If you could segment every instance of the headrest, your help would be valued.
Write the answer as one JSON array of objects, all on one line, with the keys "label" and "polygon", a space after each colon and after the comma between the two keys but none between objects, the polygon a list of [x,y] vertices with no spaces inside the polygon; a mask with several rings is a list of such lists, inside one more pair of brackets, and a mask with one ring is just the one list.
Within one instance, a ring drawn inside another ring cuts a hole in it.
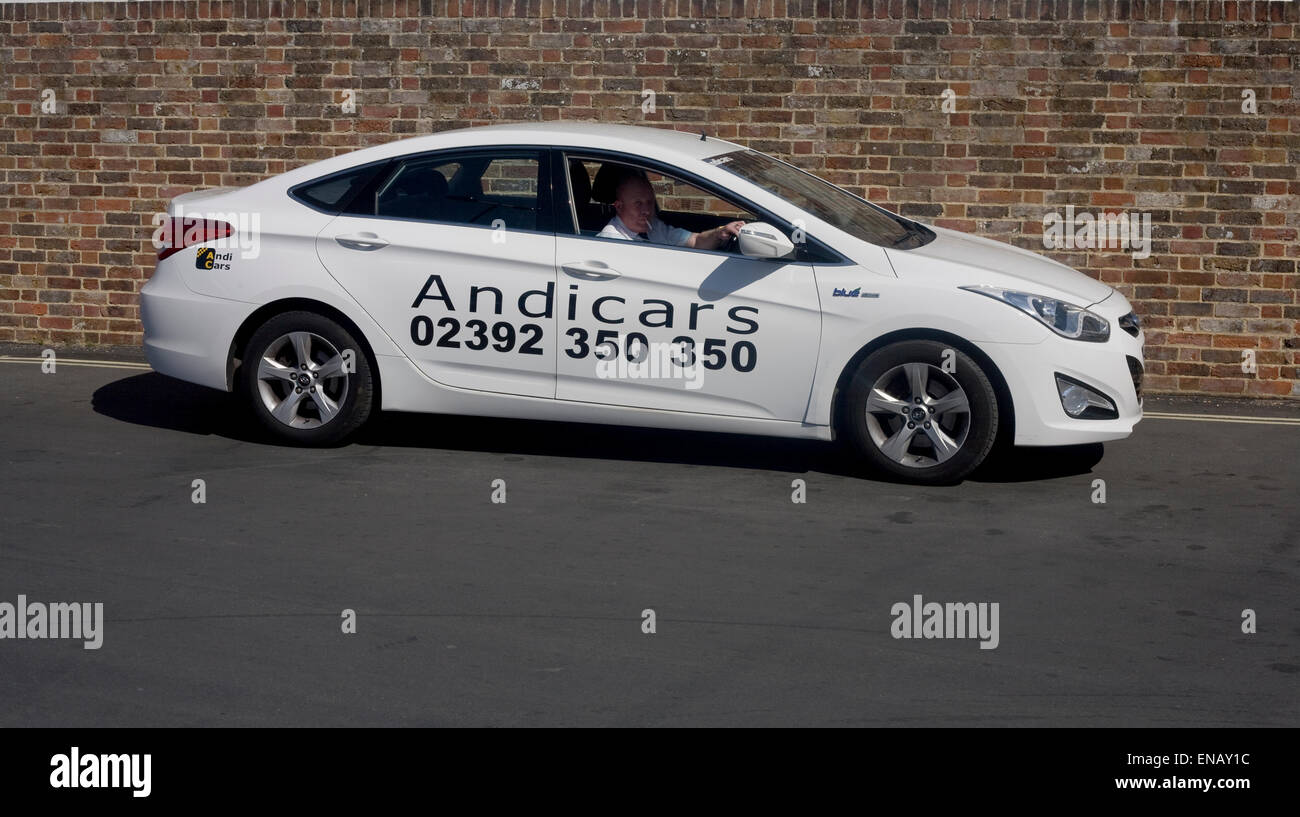
[{"label": "headrest", "polygon": [[617,189],[622,182],[629,177],[636,176],[647,178],[643,170],[619,164],[605,163],[597,173],[592,187],[591,196],[593,200],[606,204],[612,204],[616,197]]},{"label": "headrest", "polygon": [[592,186],[589,174],[584,164],[579,160],[572,158],[569,162],[569,173],[575,206],[581,207],[590,203],[592,194]]},{"label": "headrest", "polygon": [[402,173],[394,185],[393,192],[400,195],[413,196],[431,196],[437,198],[445,196],[448,190],[448,183],[445,177],[435,168],[426,166],[413,168]]}]

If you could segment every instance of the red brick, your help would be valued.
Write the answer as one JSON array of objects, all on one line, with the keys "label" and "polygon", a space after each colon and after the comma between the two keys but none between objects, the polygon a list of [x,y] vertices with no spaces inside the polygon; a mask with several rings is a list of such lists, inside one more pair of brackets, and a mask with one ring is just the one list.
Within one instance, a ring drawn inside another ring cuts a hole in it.
[{"label": "red brick", "polygon": [[[165,38],[158,38],[153,20],[95,18],[101,27],[81,28],[69,5],[30,4],[13,26],[0,98],[7,149],[0,156],[0,319],[0,339],[139,344],[138,289],[152,267],[146,216],[193,187],[249,183],[320,159],[437,128],[522,120],[609,120],[695,128],[792,158],[896,211],[928,212],[934,223],[1037,249],[1042,212],[1065,208],[1153,213],[1154,245],[1150,259],[1112,250],[1051,253],[1086,274],[1123,289],[1147,320],[1151,389],[1297,396],[1295,357],[1262,365],[1257,379],[1243,379],[1213,353],[1273,349],[1300,329],[1300,253],[1287,206],[1300,192],[1286,153],[1300,126],[1290,83],[1260,81],[1261,118],[1244,117],[1234,93],[1244,75],[1286,74],[1297,27],[1281,4],[1269,5],[1265,23],[1240,31],[1225,24],[1258,12],[1236,4],[1214,6],[1192,22],[1185,3],[1111,4],[1100,19],[1059,2],[1052,18],[1001,4],[876,4],[846,16],[819,6],[798,20],[793,6],[746,2],[743,16],[720,16],[712,4],[675,3],[648,19],[642,4],[516,4],[514,12],[438,0],[427,24],[417,3],[377,4],[372,13],[400,18],[400,37],[381,29],[363,33],[351,5],[271,4],[266,21],[213,30],[244,4],[172,4]],[[58,98],[79,108],[54,120],[33,107],[51,73],[77,78]],[[121,73],[137,79],[125,88],[101,64],[119,60],[125,42],[139,57]],[[346,87],[361,90],[361,115],[340,117],[335,102]],[[635,102],[642,86],[659,92],[659,112],[643,118]],[[1161,29],[1175,20],[1189,29],[1175,49]],[[943,88],[957,92],[957,114],[938,111]],[[540,88],[501,89],[504,78],[537,78]],[[46,52],[72,68],[65,73],[42,68]]]}]

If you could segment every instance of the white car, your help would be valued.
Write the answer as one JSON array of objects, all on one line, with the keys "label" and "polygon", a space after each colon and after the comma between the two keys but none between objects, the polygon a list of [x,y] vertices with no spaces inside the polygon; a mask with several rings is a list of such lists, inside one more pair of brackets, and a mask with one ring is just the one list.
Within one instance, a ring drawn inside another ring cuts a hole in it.
[{"label": "white car", "polygon": [[[570,421],[847,441],[881,470],[915,482],[960,480],[984,459],[999,436],[1026,447],[1124,439],[1141,417],[1142,330],[1127,299],[1105,284],[1030,251],[899,217],[779,159],[704,134],[643,127],[558,122],[470,128],[403,140],[311,164],[244,188],[206,190],[178,196],[155,221],[159,262],[141,297],[145,351],[155,371],[216,389],[240,391],[264,426],[294,444],[333,444],[351,434],[377,409]],[[650,182],[658,240],[609,227],[642,184],[621,185],[632,177]],[[740,221],[739,235],[722,235],[715,228]]]}]

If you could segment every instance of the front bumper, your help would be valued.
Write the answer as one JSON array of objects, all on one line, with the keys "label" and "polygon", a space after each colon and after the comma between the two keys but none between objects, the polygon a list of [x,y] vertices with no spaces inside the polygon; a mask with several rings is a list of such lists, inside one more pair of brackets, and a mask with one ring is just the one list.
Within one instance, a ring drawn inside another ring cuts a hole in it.
[{"label": "front bumper", "polygon": [[[1082,444],[1122,439],[1130,435],[1135,425],[1142,419],[1141,386],[1144,335],[1139,328],[1136,338],[1120,327],[1119,318],[1130,311],[1127,301],[1117,294],[1090,309],[1109,319],[1111,326],[1111,336],[1105,343],[1092,343],[1062,338],[1045,329],[1045,340],[1033,345],[988,343],[979,345],[1003,374],[1012,396],[1015,416],[1015,444],[1019,446],[1048,446]],[[1055,378],[1057,372],[1078,381],[1109,398],[1116,407],[1119,416],[1114,419],[1078,419],[1070,417],[1062,406]]]}]

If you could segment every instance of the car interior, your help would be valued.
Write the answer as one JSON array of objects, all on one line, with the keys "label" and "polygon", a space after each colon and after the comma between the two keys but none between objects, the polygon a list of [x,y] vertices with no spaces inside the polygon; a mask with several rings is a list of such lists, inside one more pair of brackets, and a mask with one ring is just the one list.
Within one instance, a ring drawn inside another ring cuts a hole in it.
[{"label": "car interior", "polygon": [[439,164],[412,162],[405,165],[377,194],[376,215],[406,218],[421,218],[458,223],[491,226],[499,220],[508,229],[535,230],[538,222],[538,181],[539,163],[531,159],[497,159],[483,157]]},{"label": "car interior", "polygon": [[[407,161],[375,191],[373,215],[489,226],[502,223],[508,229],[537,230],[539,213],[540,165],[535,159],[467,156],[453,161],[439,159]],[[659,218],[669,225],[698,233],[735,220],[756,221],[757,217],[693,185],[626,163],[569,157],[567,164],[574,210],[581,236],[596,236],[615,215],[614,201],[619,183],[632,174],[648,180],[656,192]]]},{"label": "car interior", "polygon": [[[698,233],[735,220],[750,222],[758,220],[755,216],[686,183],[630,165],[606,161],[586,160],[571,157],[567,160],[574,207],[581,235],[595,236],[616,215],[613,205],[618,185],[629,175],[638,175],[651,183],[656,192],[659,219],[672,226]],[[689,205],[706,209],[684,209]],[[726,212],[720,213],[707,211],[718,209]]]}]

